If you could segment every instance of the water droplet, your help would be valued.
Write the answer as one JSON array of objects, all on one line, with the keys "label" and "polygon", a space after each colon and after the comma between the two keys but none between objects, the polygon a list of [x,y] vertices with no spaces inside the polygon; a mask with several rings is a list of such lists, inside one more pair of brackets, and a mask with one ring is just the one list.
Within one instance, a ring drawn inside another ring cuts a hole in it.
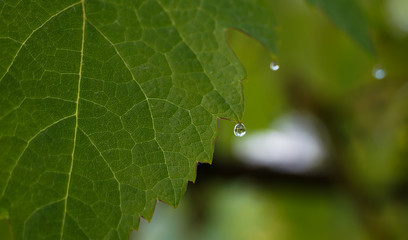
[{"label": "water droplet", "polygon": [[381,65],[375,65],[372,71],[372,75],[377,79],[384,79],[386,76],[386,72],[382,67]]},{"label": "water droplet", "polygon": [[235,136],[239,137],[243,137],[246,133],[246,129],[244,124],[242,123],[237,123],[234,128],[234,132]]},{"label": "water droplet", "polygon": [[274,71],[276,71],[281,67],[275,62],[273,60],[270,64],[270,69]]}]

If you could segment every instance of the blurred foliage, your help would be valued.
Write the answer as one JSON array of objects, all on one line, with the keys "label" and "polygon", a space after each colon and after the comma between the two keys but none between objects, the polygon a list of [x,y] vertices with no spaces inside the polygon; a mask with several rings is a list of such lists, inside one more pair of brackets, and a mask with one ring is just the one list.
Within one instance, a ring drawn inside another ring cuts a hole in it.
[{"label": "blurred foliage", "polygon": [[[225,239],[259,239],[263,240],[274,239],[347,239],[357,240],[368,239],[358,218],[352,203],[344,194],[334,189],[321,189],[305,188],[298,185],[280,185],[272,189],[259,187],[259,184],[251,184],[248,178],[233,182],[227,182],[217,179],[206,185],[206,191],[200,193],[201,197],[205,198],[205,206],[197,205],[189,192],[178,209],[172,209],[162,203],[158,204],[157,214],[149,225],[145,222],[141,224],[140,232],[133,232],[132,237],[136,239],[197,239],[201,240],[208,239],[220,240]],[[198,219],[195,208],[204,206],[206,210],[199,221],[193,219]]]},{"label": "blurred foliage", "polygon": [[8,221],[5,219],[0,219],[0,236],[2,240],[8,240],[12,239],[11,235],[10,235],[11,233],[9,228]]},{"label": "blurred foliage", "polygon": [[[329,135],[330,153],[324,175],[335,183],[326,187],[278,182],[272,186],[265,184],[252,184],[249,178],[226,180],[201,178],[198,170],[198,181],[206,182],[189,185],[189,191],[177,211],[161,205],[152,223],[132,235],[137,239],[170,239],[169,236],[178,236],[174,239],[343,239],[408,239],[408,162],[408,34],[390,20],[397,1],[359,1],[368,22],[354,18],[344,19],[333,16],[339,8],[327,9],[326,1],[309,1],[326,10],[326,14],[302,0],[269,1],[280,24],[279,35],[281,40],[278,48],[280,69],[276,72],[269,70],[269,63],[274,59],[262,45],[242,33],[234,31],[228,31],[229,42],[247,70],[248,79],[243,82],[245,97],[245,114],[243,119],[248,131],[247,136],[256,131],[268,129],[273,119],[292,111],[303,111],[312,114],[321,121]],[[216,142],[215,166],[218,162],[231,165],[237,164],[231,146],[237,140],[232,133],[234,122],[219,121],[219,137]],[[359,24],[367,24],[376,52],[375,56],[364,50],[364,39],[358,36]],[[381,80],[375,79],[371,73],[375,64],[382,64],[388,76]],[[159,225],[169,227],[162,229],[162,237],[151,235]],[[177,235],[171,235],[175,222],[181,223]],[[344,4],[354,1],[345,1],[342,9],[348,9]],[[341,21],[347,22],[343,28]]]},{"label": "blurred foliage", "polygon": [[337,27],[344,30],[357,42],[366,50],[373,55],[374,50],[370,39],[368,33],[367,29],[368,25],[365,17],[357,1],[353,0],[333,0],[329,1],[321,0],[306,0],[310,3],[320,8],[325,11]]}]

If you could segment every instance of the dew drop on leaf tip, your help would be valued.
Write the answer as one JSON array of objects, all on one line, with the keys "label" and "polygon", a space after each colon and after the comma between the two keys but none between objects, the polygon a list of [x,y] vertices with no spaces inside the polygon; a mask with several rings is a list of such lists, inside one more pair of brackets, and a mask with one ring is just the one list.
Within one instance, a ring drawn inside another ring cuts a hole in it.
[{"label": "dew drop on leaf tip", "polygon": [[237,123],[234,128],[234,135],[238,137],[243,137],[246,133],[246,129],[244,124],[242,123]]},{"label": "dew drop on leaf tip", "polygon": [[270,64],[270,69],[273,71],[277,71],[280,67],[275,61],[272,61]]},{"label": "dew drop on leaf tip", "polygon": [[385,69],[380,65],[378,64],[376,65],[375,65],[372,71],[372,73],[373,77],[380,80],[385,78],[386,77],[386,73]]}]

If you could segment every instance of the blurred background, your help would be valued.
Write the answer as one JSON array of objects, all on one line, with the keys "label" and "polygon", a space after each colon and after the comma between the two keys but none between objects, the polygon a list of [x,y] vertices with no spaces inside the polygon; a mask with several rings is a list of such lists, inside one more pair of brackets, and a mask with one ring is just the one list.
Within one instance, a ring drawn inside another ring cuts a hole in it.
[{"label": "blurred background", "polygon": [[[247,71],[248,79],[243,82],[245,98],[245,114],[243,120],[248,132],[242,139],[233,135],[234,122],[220,120],[213,165],[202,164],[198,166],[196,183],[189,184],[186,194],[177,209],[158,202],[151,224],[142,219],[139,231],[131,233],[131,239],[161,240],[168,239],[196,239],[205,240],[246,239],[309,240],[325,239],[372,240],[408,239],[408,0],[358,1],[368,21],[369,31],[375,50],[374,56],[368,52],[344,31],[338,29],[324,12],[303,0],[268,1],[280,26],[278,30],[280,38],[276,59],[258,42],[242,33],[232,30],[228,32],[228,41]],[[280,65],[276,72],[269,67],[272,60]]]},{"label": "blurred background", "polygon": [[[408,0],[363,0],[359,1],[369,24],[369,31],[375,49],[376,55],[368,53],[344,31],[336,28],[326,13],[302,0],[269,0],[269,6],[274,12],[280,26],[278,30],[280,41],[276,59],[256,41],[238,31],[230,30],[227,34],[229,43],[247,70],[248,79],[243,82],[245,97],[245,114],[243,120],[248,132],[243,138],[234,137],[233,130],[235,123],[220,119],[218,137],[215,144],[215,153],[212,165],[198,164],[196,183],[189,183],[187,191],[177,210],[158,201],[151,224],[141,219],[139,230],[131,233],[130,239],[152,240],[191,239],[203,240],[232,239],[267,239],[290,240],[341,239],[359,240],[378,239],[408,239]],[[1,220],[0,225],[0,237],[8,234],[7,220]],[[273,60],[280,68],[275,72],[269,67]]]}]

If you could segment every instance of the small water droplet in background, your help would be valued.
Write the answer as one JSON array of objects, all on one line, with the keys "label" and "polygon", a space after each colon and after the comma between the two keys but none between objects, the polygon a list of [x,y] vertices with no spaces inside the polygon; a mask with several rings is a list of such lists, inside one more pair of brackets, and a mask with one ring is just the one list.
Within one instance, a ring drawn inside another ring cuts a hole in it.
[{"label": "small water droplet in background", "polygon": [[374,78],[379,79],[384,79],[386,76],[386,72],[382,66],[378,64],[379,65],[375,65],[372,71],[372,74]]},{"label": "small water droplet in background", "polygon": [[274,71],[276,71],[281,67],[274,61],[273,60],[270,64],[270,69]]},{"label": "small water droplet in background", "polygon": [[246,133],[246,129],[244,124],[242,123],[237,123],[234,128],[234,132],[235,136],[239,137],[243,137]]}]

